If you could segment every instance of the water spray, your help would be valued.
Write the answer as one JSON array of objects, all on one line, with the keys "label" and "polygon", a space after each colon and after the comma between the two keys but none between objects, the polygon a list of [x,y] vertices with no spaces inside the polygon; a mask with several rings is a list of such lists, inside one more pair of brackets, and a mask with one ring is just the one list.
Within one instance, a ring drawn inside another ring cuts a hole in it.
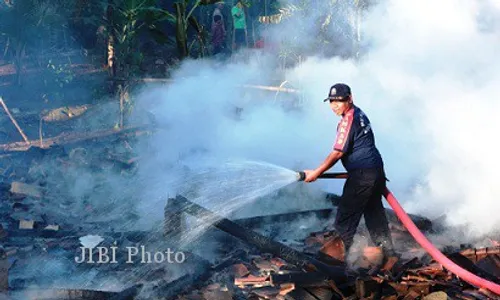
[{"label": "water spray", "polygon": [[[434,259],[445,267],[451,272],[465,281],[477,287],[486,289],[500,295],[500,285],[480,277],[464,269],[452,261],[437,249],[423,234],[417,227],[408,215],[404,210],[390,190],[386,187],[384,191],[384,196],[389,204],[392,208],[399,219],[413,237],[428,253]],[[336,179],[348,178],[348,173],[323,173],[317,178]],[[304,181],[306,177],[305,172],[301,171],[297,173],[297,181]]]}]

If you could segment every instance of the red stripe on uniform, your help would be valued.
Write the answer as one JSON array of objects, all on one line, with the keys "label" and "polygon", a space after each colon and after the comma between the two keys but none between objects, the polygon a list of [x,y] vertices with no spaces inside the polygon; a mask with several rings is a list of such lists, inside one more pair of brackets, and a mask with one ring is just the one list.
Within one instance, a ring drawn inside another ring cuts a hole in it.
[{"label": "red stripe on uniform", "polygon": [[338,127],[336,140],[334,146],[334,150],[340,151],[344,151],[344,148],[348,138],[350,130],[351,130],[353,121],[354,108],[352,108],[346,113],[340,122]]}]

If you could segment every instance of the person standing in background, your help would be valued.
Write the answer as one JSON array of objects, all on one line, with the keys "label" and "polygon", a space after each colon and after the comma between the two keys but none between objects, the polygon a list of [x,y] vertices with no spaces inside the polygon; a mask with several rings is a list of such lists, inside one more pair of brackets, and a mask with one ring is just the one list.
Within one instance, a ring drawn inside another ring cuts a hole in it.
[{"label": "person standing in background", "polygon": [[242,46],[246,46],[247,42],[247,37],[246,20],[245,16],[244,5],[242,1],[238,0],[235,6],[232,8],[231,12],[233,19],[233,51],[240,49]]},{"label": "person standing in background", "polygon": [[216,17],[219,16],[222,21],[222,26],[223,24],[224,31],[226,31],[225,25],[225,21],[224,16],[222,12],[224,7],[224,2],[220,1],[216,3],[215,4],[215,8],[212,14],[212,22],[211,26],[212,30],[216,23]]},{"label": "person standing in background", "polygon": [[215,15],[214,18],[215,23],[212,26],[211,34],[212,40],[212,55],[216,55],[223,52],[224,48],[226,32],[224,26],[221,15]]}]

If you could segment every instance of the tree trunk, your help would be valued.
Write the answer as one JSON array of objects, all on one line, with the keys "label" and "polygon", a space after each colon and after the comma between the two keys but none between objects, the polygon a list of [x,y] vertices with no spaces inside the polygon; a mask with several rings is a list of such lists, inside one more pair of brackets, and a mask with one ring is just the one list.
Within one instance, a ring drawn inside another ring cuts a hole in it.
[{"label": "tree trunk", "polygon": [[107,29],[108,33],[107,54],[108,52],[107,59],[107,65],[110,75],[113,79],[116,75],[116,59],[114,46],[115,42],[114,32],[113,13],[113,0],[108,0],[108,5],[106,15],[107,13],[107,23],[108,28]]},{"label": "tree trunk", "polygon": [[199,23],[194,16],[190,16],[188,20],[191,26],[195,29],[197,33],[197,37],[200,49],[200,55],[198,55],[202,58],[205,56],[206,52],[206,45],[203,34],[203,28]]},{"label": "tree trunk", "polygon": [[25,54],[25,51],[26,43],[22,41],[18,41],[16,49],[15,63],[16,73],[16,80],[18,85],[22,85],[22,82],[23,62]]},{"label": "tree trunk", "polygon": [[118,85],[118,94],[120,107],[119,124],[119,128],[122,129],[126,126],[128,125],[127,120],[125,115],[129,109],[130,105],[130,103],[129,84],[125,81],[123,85]]},{"label": "tree trunk", "polygon": [[4,61],[6,59],[10,44],[10,37],[7,37],[6,45],[4,49],[3,57]]},{"label": "tree trunk", "polygon": [[182,59],[188,56],[189,52],[187,44],[187,37],[185,15],[185,4],[179,2],[174,4],[176,12],[176,41],[180,59]]}]

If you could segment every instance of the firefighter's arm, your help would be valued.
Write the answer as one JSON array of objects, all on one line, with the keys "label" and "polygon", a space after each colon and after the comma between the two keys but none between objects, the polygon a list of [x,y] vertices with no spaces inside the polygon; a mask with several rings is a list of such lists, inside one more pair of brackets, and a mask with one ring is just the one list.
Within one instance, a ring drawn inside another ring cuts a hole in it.
[{"label": "firefighter's arm", "polygon": [[343,156],[343,152],[337,150],[333,150],[326,158],[322,164],[317,168],[314,170],[305,170],[306,175],[305,182],[312,182],[316,180],[319,176],[335,165],[336,162]]}]

